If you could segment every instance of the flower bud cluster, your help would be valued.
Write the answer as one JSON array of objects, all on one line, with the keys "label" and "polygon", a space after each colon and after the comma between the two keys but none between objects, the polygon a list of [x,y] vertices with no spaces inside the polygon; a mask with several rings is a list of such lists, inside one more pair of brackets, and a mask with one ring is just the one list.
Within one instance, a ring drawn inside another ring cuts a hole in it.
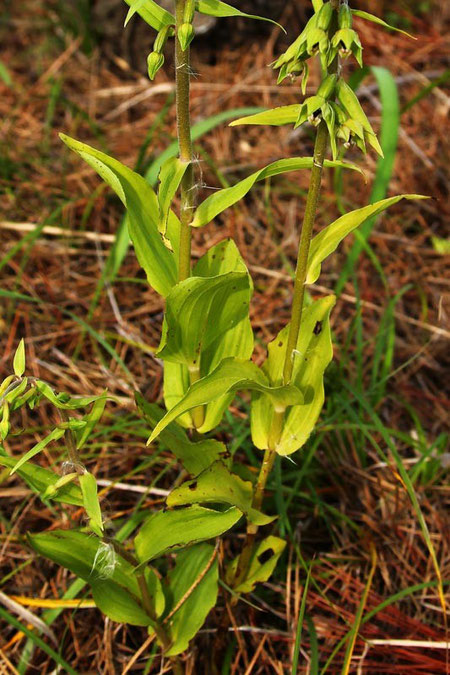
[{"label": "flower bud cluster", "polygon": [[381,156],[383,156],[382,150],[375,133],[360,104],[357,97],[349,85],[335,74],[330,74],[323,80],[316,94],[306,99],[300,107],[298,116],[295,125],[295,129],[307,121],[314,126],[318,126],[322,120],[326,123],[329,133],[333,158],[336,159],[338,154],[338,140],[342,141],[345,147],[349,147],[353,142],[362,152],[366,153],[366,146],[367,142]]},{"label": "flower bud cluster", "polygon": [[309,71],[307,61],[314,55],[319,54],[325,69],[338,55],[346,59],[350,54],[354,55],[358,63],[362,68],[362,46],[358,35],[352,28],[352,12],[346,3],[340,6],[337,18],[337,30],[334,35],[330,35],[330,28],[333,17],[336,12],[331,2],[315,2],[316,11],[300,35],[276,61],[273,65],[274,69],[279,69],[278,83],[282,82],[287,76],[294,77],[302,74],[302,91],[305,92]]}]

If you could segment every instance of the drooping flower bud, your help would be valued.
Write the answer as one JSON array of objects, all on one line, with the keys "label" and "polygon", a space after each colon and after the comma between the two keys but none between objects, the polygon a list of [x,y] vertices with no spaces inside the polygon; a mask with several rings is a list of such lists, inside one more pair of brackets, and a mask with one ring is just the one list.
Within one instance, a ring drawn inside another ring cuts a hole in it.
[{"label": "drooping flower bud", "polygon": [[337,78],[337,74],[330,74],[321,83],[317,92],[317,95],[322,97],[327,100],[333,95],[336,86]]},{"label": "drooping flower bud", "polygon": [[148,75],[150,80],[154,80],[157,73],[164,63],[164,55],[159,52],[154,51],[149,54],[147,59]]},{"label": "drooping flower bud", "polygon": [[353,22],[353,18],[351,10],[348,5],[344,4],[339,8],[338,22],[339,28],[342,29],[352,28]]},{"label": "drooping flower bud", "polygon": [[179,27],[177,35],[182,49],[184,52],[193,40],[195,35],[195,31],[192,23],[184,23]]},{"label": "drooping flower bud", "polygon": [[316,24],[318,28],[327,31],[330,25],[334,10],[330,2],[326,2],[320,9],[317,13],[317,17]]}]

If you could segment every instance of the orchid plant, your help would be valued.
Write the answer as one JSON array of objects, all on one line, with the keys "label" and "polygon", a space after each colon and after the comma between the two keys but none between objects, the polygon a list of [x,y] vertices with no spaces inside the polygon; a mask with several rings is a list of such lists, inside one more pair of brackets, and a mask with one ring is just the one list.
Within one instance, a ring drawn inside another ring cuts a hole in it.
[{"label": "orchid plant", "polygon": [[[355,16],[386,26],[382,19],[350,8],[346,0],[312,0],[313,15],[300,35],[273,64],[280,82],[290,77],[295,88],[300,77],[299,102],[236,119],[231,125],[311,125],[315,133],[314,156],[281,158],[228,188],[220,189],[197,204],[196,169],[192,147],[190,111],[190,46],[196,36],[193,22],[196,12],[219,18],[241,16],[261,20],[218,0],[175,0],[174,14],[164,9],[154,0],[128,0],[127,24],[137,13],[156,33],[153,50],[148,57],[148,75],[153,80],[164,63],[164,51],[171,42],[175,50],[177,119],[179,155],[166,160],[160,170],[158,190],[154,191],[143,177],[111,157],[79,141],[61,134],[62,141],[88,163],[120,198],[127,212],[129,234],[150,286],[165,299],[165,315],[157,357],[164,362],[164,409],[136,392],[136,405],[149,426],[149,446],[161,439],[178,460],[189,477],[170,492],[164,509],[142,515],[141,521],[115,536],[106,536],[95,477],[83,467],[78,454],[104,410],[107,394],[83,400],[56,393],[45,382],[24,377],[25,357],[23,342],[17,350],[13,374],[0,388],[1,436],[4,443],[10,432],[10,412],[26,405],[32,408],[45,398],[61,412],[61,421],[49,435],[18,460],[1,450],[0,463],[21,475],[42,498],[84,507],[89,519],[85,527],[29,535],[30,545],[40,554],[71,570],[89,584],[97,608],[112,620],[144,627],[155,637],[176,674],[182,672],[181,656],[216,604],[219,585],[218,548],[213,541],[245,523],[246,533],[241,552],[221,569],[222,582],[232,593],[233,604],[271,576],[287,542],[272,534],[260,537],[258,532],[276,519],[264,512],[264,492],[276,455],[289,456],[301,450],[314,430],[324,402],[324,373],[333,356],[330,322],[335,296],[312,301],[305,290],[319,278],[322,264],[345,237],[369,219],[403,199],[421,199],[418,195],[394,196],[345,214],[313,236],[323,169],[362,170],[343,158],[348,146],[383,154],[378,139],[353,89],[345,81],[343,63],[352,56],[362,68],[364,51],[352,21]],[[192,228],[204,227],[246,195],[258,181],[284,173],[308,169],[311,180],[303,213],[290,321],[267,347],[267,357],[260,367],[252,360],[254,338],[248,311],[254,285],[236,244],[230,238],[217,243],[193,265],[191,257]],[[250,428],[252,441],[261,454],[261,469],[254,481],[242,479],[237,459],[212,435],[238,392],[251,392]],[[64,437],[71,467],[62,476],[30,461],[50,442]],[[322,76],[316,92],[305,98],[312,59],[319,59]],[[93,409],[81,418],[71,418],[70,411],[90,405]]]}]

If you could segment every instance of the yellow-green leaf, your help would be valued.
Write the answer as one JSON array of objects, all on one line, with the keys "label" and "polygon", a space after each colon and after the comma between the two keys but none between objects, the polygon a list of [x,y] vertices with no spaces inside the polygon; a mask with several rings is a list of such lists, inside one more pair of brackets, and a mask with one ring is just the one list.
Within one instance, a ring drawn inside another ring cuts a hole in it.
[{"label": "yellow-green leaf", "polygon": [[167,498],[167,505],[172,506],[177,506],[189,504],[222,503],[237,507],[241,512],[245,513],[248,519],[258,525],[264,525],[274,521],[273,517],[267,516],[252,508],[253,496],[253,488],[250,481],[245,481],[235,474],[231,473],[221,461],[217,461],[201,473],[195,480],[186,482],[171,492]]},{"label": "yellow-green leaf", "polygon": [[182,509],[159,511],[153,514],[145,521],[135,539],[135,549],[140,563],[145,563],[164,554],[166,551],[184,547],[189,545],[220,536],[238,522],[243,513],[237,508],[233,507],[221,512],[195,505]]},{"label": "yellow-green leaf", "polygon": [[17,377],[22,377],[25,371],[26,364],[25,359],[25,349],[23,337],[20,341],[14,356],[13,362],[13,366],[14,372]]},{"label": "yellow-green leaf", "polygon": [[313,238],[310,249],[308,260],[308,267],[306,283],[311,284],[315,283],[319,277],[321,269],[321,264],[338,246],[346,236],[370,218],[376,216],[391,206],[403,199],[412,200],[425,199],[426,197],[414,194],[405,194],[385,199],[343,215]]},{"label": "yellow-green leaf", "polygon": [[[293,171],[304,169],[311,169],[313,165],[313,158],[309,157],[295,157],[286,159],[278,160],[259,170],[231,187],[222,189],[212,194],[201,203],[195,212],[192,223],[192,227],[200,227],[209,223],[219,214],[242,199],[250,190],[256,182],[278,175]],[[324,167],[344,168],[348,168],[362,173],[361,169],[356,165],[339,161],[325,160]],[[264,115],[263,112],[258,115]]]}]

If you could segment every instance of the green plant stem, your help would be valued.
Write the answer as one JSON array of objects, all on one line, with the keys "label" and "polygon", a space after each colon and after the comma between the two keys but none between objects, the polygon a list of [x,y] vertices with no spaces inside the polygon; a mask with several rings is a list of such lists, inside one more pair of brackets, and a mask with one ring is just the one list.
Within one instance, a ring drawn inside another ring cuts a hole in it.
[{"label": "green plant stem", "polygon": [[[176,34],[175,41],[176,94],[177,131],[180,160],[189,164],[181,182],[180,226],[179,269],[178,280],[183,281],[191,275],[191,225],[195,201],[195,185],[193,163],[193,152],[191,132],[190,107],[190,47],[183,51]],[[176,24],[176,33],[183,22],[186,0],[176,0],[175,12]],[[195,428],[202,426],[205,416],[205,410],[202,405],[191,412]],[[197,370],[189,370],[190,384],[194,384],[200,377],[200,363]]]},{"label": "green plant stem", "polygon": [[[151,626],[164,650],[168,649],[171,644],[170,638],[163,626],[158,621],[155,611],[153,602],[149,592],[144,572],[136,575],[137,582],[140,590],[142,605],[148,616],[151,620]],[[110,539],[105,537],[104,540],[112,545],[117,553],[135,567],[140,564],[133,554],[128,551],[121,543],[114,539]],[[170,658],[174,674],[179,675],[183,675],[183,669],[177,656]]]},{"label": "green plant stem", "polygon": [[293,371],[295,354],[300,331],[303,305],[304,300],[308,258],[313,229],[320,192],[322,174],[328,138],[328,129],[323,119],[318,128],[314,150],[313,165],[301,233],[299,245],[290,324],[283,374],[283,384],[289,384],[291,380]]},{"label": "green plant stem", "polygon": [[[301,325],[301,318],[304,298],[307,269],[307,264],[312,234],[320,192],[322,173],[328,139],[328,129],[323,119],[318,128],[314,150],[314,158],[306,204],[299,246],[289,334],[283,373],[284,384],[289,384],[293,373],[294,358]],[[269,437],[269,449],[266,450],[254,494],[253,507],[260,510],[268,477],[273,466],[276,454],[275,449],[281,435],[284,419],[284,412],[274,412]],[[240,556],[236,572],[234,585],[238,586],[240,582],[244,580],[250,567],[253,551],[254,541],[259,527],[249,522],[245,544]],[[237,602],[238,596],[234,596],[233,605]]]},{"label": "green plant stem", "polygon": [[[191,133],[190,112],[190,51],[189,46],[184,52],[176,34],[175,39],[176,96],[177,130],[179,149],[179,156],[182,161],[190,164],[184,175],[181,184],[181,196],[180,219],[181,226],[180,235],[179,264],[179,282],[190,276],[191,268],[191,225],[194,202],[194,176],[192,162],[193,157]],[[176,33],[183,22],[183,17],[186,0],[176,0],[175,16],[176,20]]]}]

